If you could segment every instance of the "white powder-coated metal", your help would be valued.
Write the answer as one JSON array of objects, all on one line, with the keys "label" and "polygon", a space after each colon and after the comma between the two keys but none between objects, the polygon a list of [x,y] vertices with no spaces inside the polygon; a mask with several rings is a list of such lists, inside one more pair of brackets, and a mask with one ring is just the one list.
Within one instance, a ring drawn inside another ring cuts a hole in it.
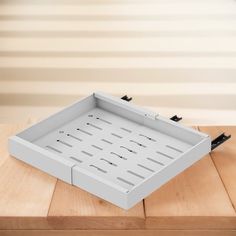
[{"label": "white powder-coated metal", "polygon": [[142,109],[131,103],[100,93],[94,94],[68,107],[56,114],[34,125],[9,139],[9,151],[11,155],[68,183],[79,187],[118,206],[127,209],[133,206],[159,187],[211,151],[211,138],[207,135],[160,116],[154,112]]}]

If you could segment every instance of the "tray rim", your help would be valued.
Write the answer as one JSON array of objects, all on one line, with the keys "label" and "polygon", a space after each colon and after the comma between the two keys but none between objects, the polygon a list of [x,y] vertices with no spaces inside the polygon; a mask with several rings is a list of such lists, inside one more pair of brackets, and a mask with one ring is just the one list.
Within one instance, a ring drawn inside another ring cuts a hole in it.
[{"label": "tray rim", "polygon": [[[74,176],[78,175],[77,171],[98,183],[108,186],[112,190],[114,194],[117,194],[117,199],[112,199],[104,195],[105,191],[98,188],[94,191],[85,189],[87,188],[83,184],[82,188],[119,206],[126,209],[130,208],[142,199],[188,167],[198,160],[204,155],[210,152],[211,142],[210,136],[197,130],[190,128],[161,116],[155,112],[150,111],[133,104],[100,92],[97,92],[74,103],[64,108],[50,116],[14,135],[9,138],[8,145],[9,153],[13,156],[45,172],[70,184],[81,187],[81,183],[74,180]],[[33,142],[23,138],[25,130],[29,132],[32,128],[40,126],[43,122],[47,121],[60,114],[66,113],[68,109],[78,105],[84,101],[89,99],[100,99],[100,100],[130,111],[136,114],[144,120],[142,125],[146,126],[150,122],[154,122],[158,120],[182,129],[188,132],[193,133],[201,137],[201,141],[194,145],[192,147],[182,154],[180,158],[164,168],[160,171],[154,173],[144,180],[128,191],[124,188],[108,180],[91,176],[91,172],[84,170],[81,171],[81,168],[74,165],[74,163],[35,144]],[[176,170],[172,173],[168,174],[162,183],[154,184],[152,179],[156,179],[166,175],[166,168],[174,168],[171,166],[176,166]],[[60,167],[66,172],[62,174],[56,169]],[[152,182],[151,187],[146,188],[147,182]],[[189,155],[196,152],[194,158],[190,158]],[[32,154],[37,155],[32,159]],[[52,167],[52,162],[56,166]],[[189,157],[190,161],[186,162]],[[45,160],[40,159],[45,157]]]}]

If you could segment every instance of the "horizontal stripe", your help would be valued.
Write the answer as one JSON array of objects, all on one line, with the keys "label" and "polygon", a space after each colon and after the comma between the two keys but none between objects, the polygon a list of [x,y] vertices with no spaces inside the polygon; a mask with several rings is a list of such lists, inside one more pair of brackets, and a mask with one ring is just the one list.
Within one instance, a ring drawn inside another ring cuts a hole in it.
[{"label": "horizontal stripe", "polygon": [[[153,83],[198,83],[196,82],[205,83],[235,83],[236,69],[225,69],[215,68],[211,69],[195,68],[169,69],[171,68],[163,69],[158,68],[144,69],[137,68],[129,69],[116,69],[112,68],[110,69],[106,68],[100,69],[91,68],[87,69],[72,68],[68,69],[58,68],[15,68],[13,67],[9,68],[0,68],[0,81],[48,81],[63,81],[92,82],[108,82],[112,84],[113,82],[134,83]],[[226,95],[227,91],[225,91]]]},{"label": "horizontal stripe", "polygon": [[93,21],[88,21],[34,21],[0,21],[0,32],[7,31],[34,31],[32,32],[43,31],[48,32],[54,31],[67,32],[80,31],[84,32],[97,31],[110,31],[114,32],[116,31],[123,32],[127,31],[140,32],[148,32],[152,31],[157,32],[166,32],[170,31],[174,32],[183,31],[200,31],[204,30],[215,31],[236,31],[236,20],[232,21],[232,20],[190,20],[166,21],[162,20],[156,21]]},{"label": "horizontal stripe", "polygon": [[171,21],[180,20],[201,20],[206,19],[204,20],[209,20],[209,18],[212,20],[234,20],[236,19],[236,15],[234,14],[218,14],[210,15],[206,14],[190,15],[173,14],[167,15],[144,15],[146,14],[138,15],[42,15],[14,15],[10,14],[12,15],[0,15],[0,19],[1,21],[6,20],[12,20],[27,21],[31,20],[36,21],[66,21],[91,20],[95,21],[96,19],[97,21],[104,20],[116,20],[123,21],[130,20],[134,21],[147,20],[173,20]]},{"label": "horizontal stripe", "polygon": [[121,5],[123,4],[89,5],[60,5],[62,6],[54,5],[45,6],[39,5],[2,5],[0,9],[0,15],[65,15],[128,15],[144,15],[144,13],[147,15],[163,15],[178,14],[191,15],[206,14],[210,15],[221,14],[219,15],[235,14],[236,7],[235,3],[231,3],[217,4],[203,4],[196,3],[186,4],[170,3],[136,4],[129,4]]},{"label": "horizontal stripe", "polygon": [[202,37],[207,37],[212,38],[214,37],[221,38],[226,36],[231,37],[236,37],[236,31],[232,31],[222,30],[223,31],[215,30],[202,30],[200,31],[173,31],[175,32],[167,31],[161,31],[157,32],[149,31],[151,32],[133,31],[95,31],[91,32],[87,31],[66,31],[68,32],[60,31],[13,31],[8,31],[0,32],[0,37],[7,37],[30,38],[34,37],[41,38],[54,38],[58,39],[60,37],[64,37],[66,32],[67,37],[74,38],[86,38],[90,37],[97,38],[104,38],[102,37],[111,38],[124,38],[131,37],[135,38],[140,37],[178,37],[193,37],[193,36],[197,38]]},{"label": "horizontal stripe", "polygon": [[[115,94],[121,94],[124,90],[124,83],[112,83],[106,82],[102,83],[90,82],[57,82],[56,84],[53,82],[46,82],[35,81],[30,83],[27,81],[9,81],[1,81],[0,94],[35,94],[39,93],[42,94],[71,95],[81,94],[85,96],[94,92],[95,91],[108,91]],[[218,84],[206,83],[193,83],[189,84],[183,83],[164,83],[160,84],[154,83],[139,83],[134,85],[131,81],[131,83],[125,83],[125,89],[130,92],[129,96],[153,96],[157,94],[161,95],[211,95],[211,94],[215,95],[225,94],[226,90],[228,95],[236,95],[236,83]]]},{"label": "horizontal stripe", "polygon": [[236,57],[197,57],[199,58],[191,57],[164,57],[140,58],[136,57],[122,58],[123,57],[117,58],[110,57],[104,58],[92,58],[94,57],[86,58],[48,58],[25,58],[17,57],[12,60],[12,57],[0,57],[0,68],[61,68],[121,68],[157,68],[161,69],[168,68],[207,68],[205,69],[211,68],[222,69],[226,68],[231,69],[236,69]]},{"label": "horizontal stripe", "polygon": [[39,62],[42,58],[43,57],[57,58],[55,57],[64,58],[105,58],[103,59],[110,58],[136,58],[134,57],[143,58],[153,58],[158,57],[156,58],[165,57],[183,57],[194,58],[192,57],[199,58],[208,57],[210,58],[215,57],[219,58],[220,57],[226,58],[227,57],[236,57],[236,52],[206,52],[202,51],[194,52],[139,52],[141,51],[133,52],[122,51],[118,52],[64,52],[54,52],[56,51],[50,52],[46,51],[34,52],[1,52],[0,50],[0,58],[3,57],[13,57],[11,58],[18,57],[25,58],[29,57],[34,58],[39,58]]},{"label": "horizontal stripe", "polygon": [[[176,0],[108,0],[110,1],[104,0],[57,0],[53,1],[43,0],[38,1],[26,0],[1,0],[1,3],[8,4],[18,4],[25,5],[23,4],[38,5],[59,5],[63,4],[68,5],[72,4],[75,5],[79,4],[80,5],[97,4],[101,5],[102,4],[128,4],[133,3],[137,4],[162,3],[176,3]],[[224,0],[198,0],[197,2],[200,3],[214,4],[217,3],[226,3],[226,1]],[[196,1],[197,0],[178,0],[178,3],[191,4],[196,4]],[[233,0],[227,0],[227,3],[232,3],[235,1]]]},{"label": "horizontal stripe", "polygon": [[91,38],[73,39],[75,38],[58,38],[57,40],[49,38],[48,39],[40,38],[29,38],[25,39],[19,38],[0,38],[0,51],[47,51],[75,51],[88,52],[95,51],[99,52],[104,51],[114,52],[118,51],[126,51],[133,52],[137,51],[154,52],[152,51],[161,52],[168,52],[172,51],[177,52],[195,52],[199,51],[212,52],[236,52],[236,37],[212,38],[205,37],[207,38],[183,37],[163,37],[159,38],[127,38],[123,39],[100,38],[95,39]]}]

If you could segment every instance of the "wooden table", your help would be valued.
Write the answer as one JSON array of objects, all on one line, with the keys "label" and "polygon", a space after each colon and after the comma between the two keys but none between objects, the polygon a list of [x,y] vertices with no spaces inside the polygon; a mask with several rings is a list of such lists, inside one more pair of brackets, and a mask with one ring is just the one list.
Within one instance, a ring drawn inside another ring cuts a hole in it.
[{"label": "wooden table", "polygon": [[0,129],[0,235],[91,235],[136,235],[177,235],[200,235],[236,235],[236,127],[199,127],[200,130],[215,136],[223,131],[232,134],[232,138],[226,143],[169,182],[131,209],[127,211],[121,209],[76,187],[71,186],[18,160],[9,156],[7,149],[7,138],[26,126],[28,124],[1,124]]}]

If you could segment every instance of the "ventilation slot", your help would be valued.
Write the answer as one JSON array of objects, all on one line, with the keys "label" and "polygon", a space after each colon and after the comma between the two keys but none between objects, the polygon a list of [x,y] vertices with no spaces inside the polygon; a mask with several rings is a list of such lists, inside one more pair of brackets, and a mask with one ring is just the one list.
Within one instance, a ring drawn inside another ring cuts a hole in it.
[{"label": "ventilation slot", "polygon": [[100,140],[109,144],[113,144],[113,143],[105,139],[102,139]]},{"label": "ventilation slot", "polygon": [[111,125],[112,123],[108,121],[98,117],[95,119],[97,119],[103,122]]},{"label": "ventilation slot", "polygon": [[94,165],[90,165],[90,167],[92,167],[103,173],[107,173],[107,171],[101,168]]},{"label": "ventilation slot", "polygon": [[128,151],[132,153],[137,154],[137,152],[133,150],[123,146],[120,146],[120,148],[126,149]]},{"label": "ventilation slot", "polygon": [[156,142],[156,140],[148,136],[141,134],[139,134],[139,136],[144,137],[149,140],[155,142]]},{"label": "ventilation slot", "polygon": [[110,134],[116,137],[121,139],[123,137],[119,135],[114,133],[112,133]]},{"label": "ventilation slot", "polygon": [[46,148],[54,151],[58,153],[62,153],[63,152],[51,146],[46,146]]},{"label": "ventilation slot", "polygon": [[114,155],[120,158],[121,159],[126,160],[128,159],[116,153],[112,152],[109,153],[113,155]]},{"label": "ventilation slot", "polygon": [[73,156],[68,157],[70,158],[77,162],[81,163],[83,162],[79,159]]},{"label": "ventilation slot", "polygon": [[151,158],[147,158],[147,160],[151,161],[162,166],[163,166],[165,165],[161,162],[155,160]]},{"label": "ventilation slot", "polygon": [[123,182],[124,183],[125,183],[131,186],[136,186],[131,182],[126,180],[120,177],[117,177],[118,180]]},{"label": "ventilation slot", "polygon": [[146,146],[145,145],[133,140],[130,140],[130,142],[137,144],[139,146],[146,148]]},{"label": "ventilation slot", "polygon": [[127,171],[127,172],[139,178],[144,179],[146,178],[141,175],[134,172],[130,170]]},{"label": "ventilation slot", "polygon": [[90,133],[79,128],[76,129],[81,132],[90,136],[92,136],[92,133]]},{"label": "ventilation slot", "polygon": [[88,125],[99,130],[104,130],[100,127],[90,123],[85,123]]},{"label": "ventilation slot", "polygon": [[157,151],[156,153],[161,155],[170,159],[175,159],[173,157],[164,153]]},{"label": "ventilation slot", "polygon": [[132,133],[132,131],[126,128],[123,127],[119,128],[129,133]]},{"label": "ventilation slot", "polygon": [[138,164],[136,165],[142,168],[151,172],[155,172],[155,171],[141,164]]},{"label": "ventilation slot", "polygon": [[109,161],[110,160],[107,160],[103,158],[99,159],[103,161],[104,161],[113,166],[117,166],[118,165],[114,163]]},{"label": "ventilation slot", "polygon": [[68,147],[72,147],[72,145],[63,141],[59,140],[56,141]]},{"label": "ventilation slot", "polygon": [[95,145],[90,145],[93,147],[99,150],[103,150],[104,149],[100,147]]},{"label": "ventilation slot", "polygon": [[169,145],[166,145],[166,147],[176,151],[180,153],[183,153],[183,151],[177,148],[173,147]]},{"label": "ventilation slot", "polygon": [[73,135],[69,134],[67,134],[67,136],[79,141],[81,141],[83,140]]},{"label": "ventilation slot", "polygon": [[85,151],[80,151],[83,153],[91,157],[94,155],[90,153]]}]

